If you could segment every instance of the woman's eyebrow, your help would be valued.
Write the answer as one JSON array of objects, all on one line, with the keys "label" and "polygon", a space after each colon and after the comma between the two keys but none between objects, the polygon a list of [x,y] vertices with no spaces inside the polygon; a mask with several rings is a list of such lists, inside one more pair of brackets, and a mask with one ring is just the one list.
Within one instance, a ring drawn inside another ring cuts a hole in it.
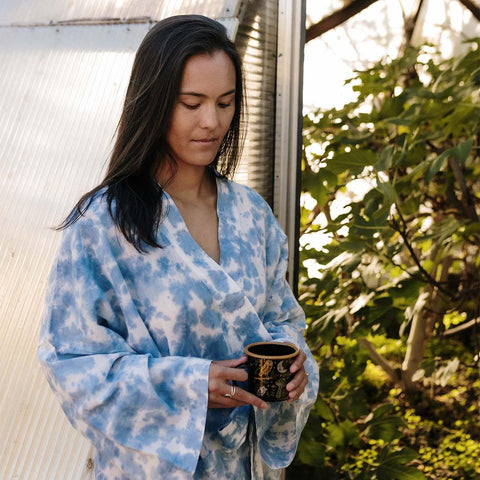
[{"label": "woman's eyebrow", "polygon": [[[201,93],[195,92],[179,92],[179,95],[188,95],[198,97],[206,97],[207,95]],[[234,94],[236,91],[236,89],[233,89],[220,95],[219,98],[229,95]]]}]

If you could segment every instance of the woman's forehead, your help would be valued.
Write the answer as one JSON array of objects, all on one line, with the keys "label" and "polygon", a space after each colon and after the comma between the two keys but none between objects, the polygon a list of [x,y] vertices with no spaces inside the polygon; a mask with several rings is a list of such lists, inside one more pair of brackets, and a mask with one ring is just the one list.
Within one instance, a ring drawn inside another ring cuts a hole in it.
[{"label": "woman's forehead", "polygon": [[193,56],[186,62],[179,91],[180,94],[206,94],[213,91],[218,96],[224,95],[235,90],[236,82],[236,73],[234,65],[229,56],[224,51],[218,51],[211,54],[199,54]]}]

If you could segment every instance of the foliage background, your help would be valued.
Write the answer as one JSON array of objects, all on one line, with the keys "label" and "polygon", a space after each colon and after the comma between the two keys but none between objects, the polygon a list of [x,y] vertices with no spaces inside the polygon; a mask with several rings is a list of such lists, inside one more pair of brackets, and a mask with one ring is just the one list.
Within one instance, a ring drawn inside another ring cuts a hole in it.
[{"label": "foliage background", "polygon": [[294,466],[289,471],[288,478],[421,479],[480,479],[480,451],[478,329],[480,281],[479,222],[479,177],[480,71],[479,40],[469,42],[467,53],[445,61],[433,45],[407,49],[395,59],[385,58],[371,67],[358,72],[347,82],[357,98],[340,109],[319,109],[305,117],[303,174],[302,241],[301,264],[308,267],[301,272],[300,298],[309,319],[308,339],[318,359],[321,373],[320,394],[304,434]]}]

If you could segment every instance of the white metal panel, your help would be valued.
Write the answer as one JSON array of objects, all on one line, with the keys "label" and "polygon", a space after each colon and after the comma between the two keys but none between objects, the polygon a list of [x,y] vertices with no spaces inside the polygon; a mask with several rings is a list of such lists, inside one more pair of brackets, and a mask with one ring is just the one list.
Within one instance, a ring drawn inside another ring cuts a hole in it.
[{"label": "white metal panel", "polygon": [[188,13],[199,13],[213,18],[236,17],[241,3],[239,0],[103,0],[83,0],[79,1],[59,0],[49,2],[40,0],[1,0],[0,5],[0,25],[9,25],[13,24],[26,25],[42,23],[59,22],[83,19],[92,19],[96,21],[103,19],[130,19],[144,17],[158,20],[172,15]]},{"label": "white metal panel", "polygon": [[60,235],[49,228],[58,223],[79,196],[97,182],[111,146],[111,141],[120,109],[135,50],[148,29],[148,25],[118,26],[103,27],[43,28],[0,29],[0,62],[2,69],[0,80],[0,193],[0,431],[0,478],[30,480],[93,479],[93,471],[88,460],[91,456],[91,447],[68,423],[47,385],[36,359],[39,323],[48,273]]}]

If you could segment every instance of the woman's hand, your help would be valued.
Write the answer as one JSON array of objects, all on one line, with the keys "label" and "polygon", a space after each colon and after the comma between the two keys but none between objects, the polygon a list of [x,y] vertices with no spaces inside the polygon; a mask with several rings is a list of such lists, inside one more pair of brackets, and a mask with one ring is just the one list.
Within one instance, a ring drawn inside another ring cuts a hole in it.
[{"label": "woman's hand", "polygon": [[289,392],[289,398],[286,402],[291,402],[297,400],[303,393],[308,382],[308,375],[304,367],[304,363],[306,359],[306,354],[301,350],[300,353],[296,359],[293,363],[290,368],[290,372],[295,375],[293,379],[287,384],[286,388]]},{"label": "woman's hand", "polygon": [[235,368],[246,362],[247,357],[242,357],[238,359],[219,361],[215,361],[211,363],[209,374],[208,393],[208,408],[231,408],[249,404],[262,409],[268,409],[268,404],[256,396],[238,387],[232,385],[232,381],[243,382],[247,380],[248,376],[246,370]]}]

